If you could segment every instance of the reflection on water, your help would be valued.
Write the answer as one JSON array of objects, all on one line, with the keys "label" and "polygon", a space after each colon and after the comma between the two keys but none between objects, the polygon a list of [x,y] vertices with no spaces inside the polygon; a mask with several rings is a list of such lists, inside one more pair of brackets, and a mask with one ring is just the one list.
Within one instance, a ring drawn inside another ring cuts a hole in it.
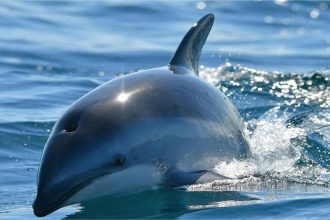
[{"label": "reflection on water", "polygon": [[82,207],[79,212],[73,214],[68,216],[67,219],[76,219],[115,218],[155,218],[168,219],[180,216],[180,215],[202,209],[220,207],[226,206],[232,203],[241,204],[252,202],[258,200],[243,193],[226,191],[222,192],[189,192],[183,189],[158,189],[120,197],[113,198],[111,197],[107,197],[95,200],[82,204]]}]

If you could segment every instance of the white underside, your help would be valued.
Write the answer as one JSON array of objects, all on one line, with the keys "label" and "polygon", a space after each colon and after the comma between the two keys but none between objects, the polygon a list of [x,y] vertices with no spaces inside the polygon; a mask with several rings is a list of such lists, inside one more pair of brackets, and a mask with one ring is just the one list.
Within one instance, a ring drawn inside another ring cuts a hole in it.
[{"label": "white underside", "polygon": [[152,188],[156,186],[160,183],[160,174],[157,170],[155,166],[147,165],[139,165],[123,170],[96,179],[90,184],[85,187],[76,193],[70,198],[66,201],[65,205],[73,204],[97,198],[108,195],[121,194],[126,194],[141,191]]}]

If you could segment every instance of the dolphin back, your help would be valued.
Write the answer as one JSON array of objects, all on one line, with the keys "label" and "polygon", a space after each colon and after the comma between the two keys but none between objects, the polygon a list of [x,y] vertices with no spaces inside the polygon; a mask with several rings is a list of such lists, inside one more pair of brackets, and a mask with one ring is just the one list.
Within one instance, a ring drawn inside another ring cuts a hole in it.
[{"label": "dolphin back", "polygon": [[184,67],[192,71],[198,76],[198,70],[200,54],[209,33],[213,25],[214,21],[214,15],[210,13],[201,18],[197,23],[195,23],[184,37],[170,62],[170,66]]}]

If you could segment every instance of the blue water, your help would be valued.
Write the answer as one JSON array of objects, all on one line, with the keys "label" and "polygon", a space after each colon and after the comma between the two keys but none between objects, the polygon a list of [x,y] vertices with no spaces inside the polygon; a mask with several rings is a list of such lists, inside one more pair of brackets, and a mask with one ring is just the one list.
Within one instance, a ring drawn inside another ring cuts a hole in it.
[{"label": "blue water", "polygon": [[274,1],[235,2],[171,2],[133,1],[124,3],[120,1],[0,1],[0,189],[0,219],[34,219],[31,206],[36,192],[36,178],[39,161],[45,142],[55,122],[67,107],[76,99],[101,84],[120,75],[137,70],[166,65],[189,27],[203,15],[210,12],[215,14],[216,20],[202,54],[200,72],[201,77],[222,90],[234,103],[244,119],[251,146],[252,157],[244,161],[234,161],[228,164],[221,162],[214,168],[216,172],[234,178],[229,181],[221,181],[178,189],[165,189],[153,190],[123,197],[106,197],[61,209],[44,219],[146,218],[167,218],[190,219],[194,218],[239,219],[265,219],[270,218],[293,219],[329,219],[330,190],[330,1],[290,2],[283,0]]}]

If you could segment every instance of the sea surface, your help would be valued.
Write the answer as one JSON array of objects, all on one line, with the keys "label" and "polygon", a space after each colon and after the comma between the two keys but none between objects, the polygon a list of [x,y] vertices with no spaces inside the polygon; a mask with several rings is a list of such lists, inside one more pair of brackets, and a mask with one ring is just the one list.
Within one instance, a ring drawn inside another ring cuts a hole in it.
[{"label": "sea surface", "polygon": [[330,9],[330,1],[296,1],[277,0],[273,1],[175,1],[0,1],[0,219],[36,219],[31,208],[36,192],[37,171],[44,145],[56,120],[77,99],[101,84],[119,76],[143,69],[167,65],[180,41],[188,29],[203,15],[211,12],[215,14],[216,20],[203,51],[200,64],[200,74],[202,78],[215,86],[229,97],[238,109],[245,123],[252,156],[244,161],[234,161],[230,163],[219,162],[213,170],[233,179],[175,189],[157,189],[120,197],[106,197],[61,209],[43,219],[175,218],[183,219],[330,219]]}]

